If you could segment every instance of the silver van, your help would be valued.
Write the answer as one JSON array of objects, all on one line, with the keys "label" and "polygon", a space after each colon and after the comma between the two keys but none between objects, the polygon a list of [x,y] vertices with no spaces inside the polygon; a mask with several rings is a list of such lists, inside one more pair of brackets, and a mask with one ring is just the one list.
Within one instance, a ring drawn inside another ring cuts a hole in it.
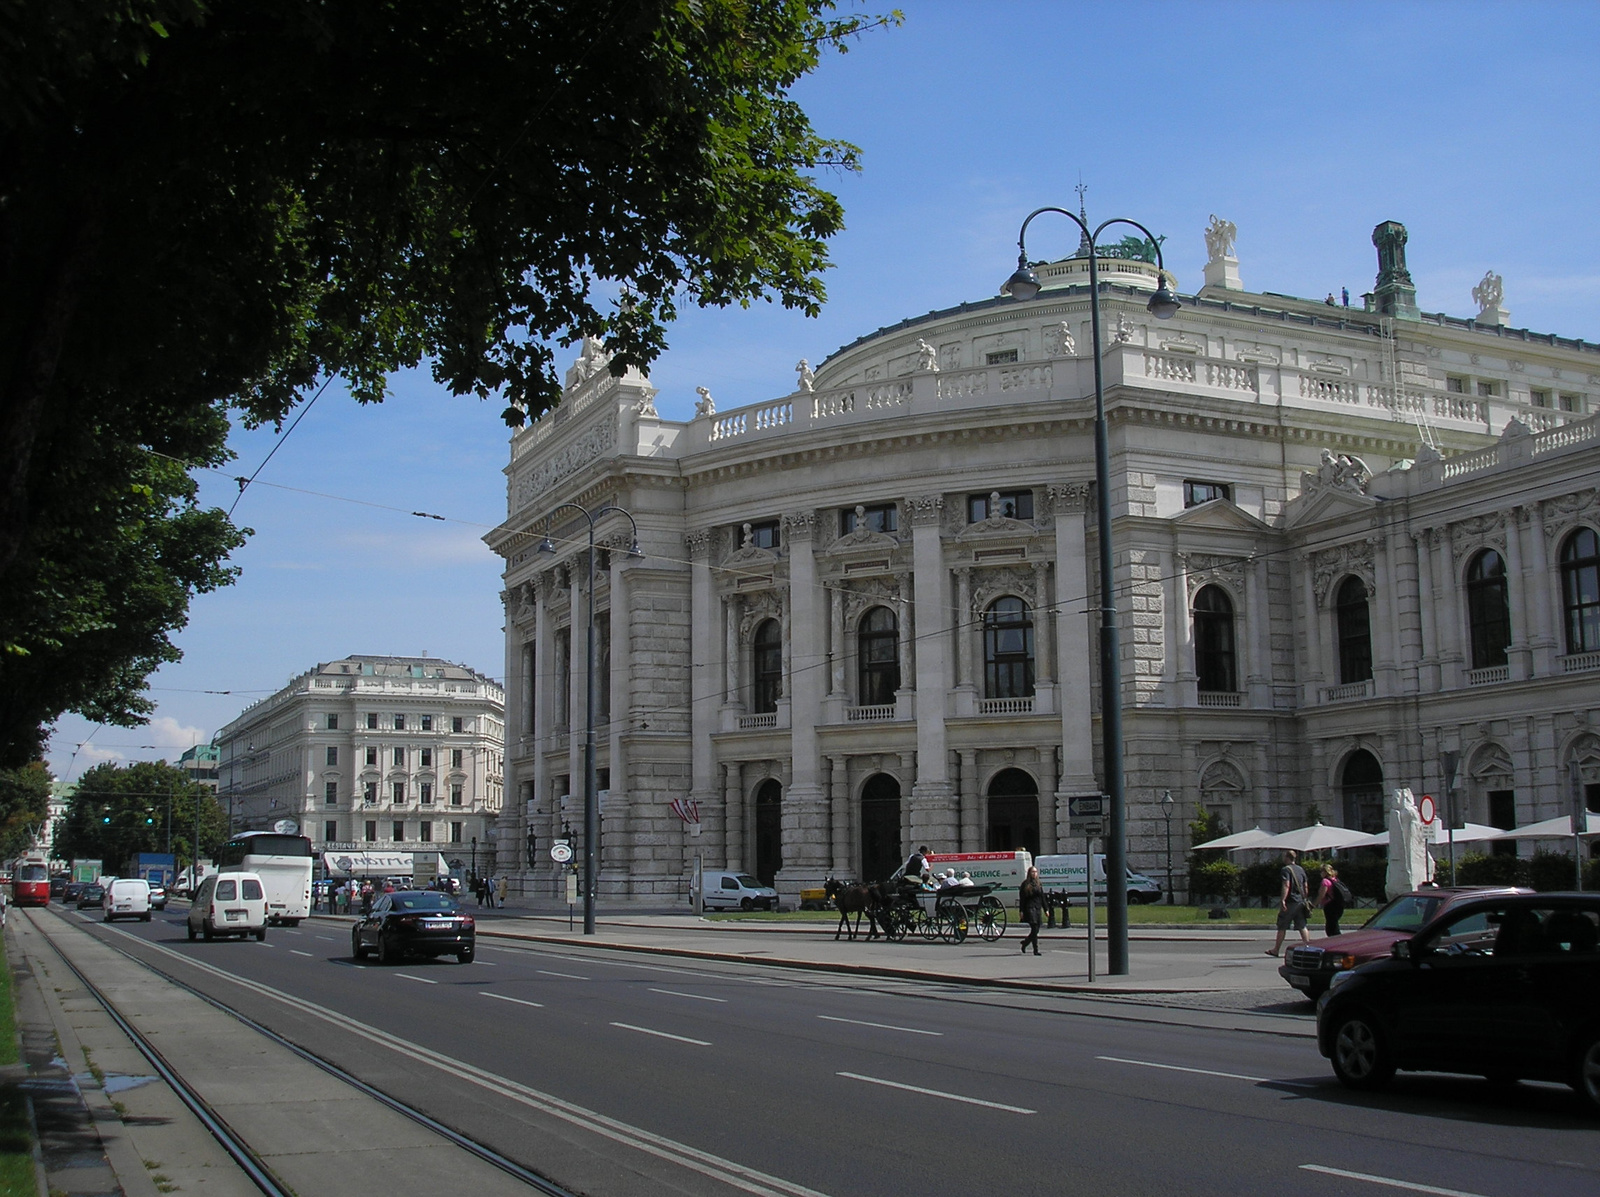
[{"label": "silver van", "polygon": [[192,941],[201,936],[208,942],[219,936],[253,936],[259,941],[266,939],[267,907],[265,889],[259,874],[245,872],[206,875],[192,901],[187,921],[188,938]]},{"label": "silver van", "polygon": [[721,870],[706,870],[703,875],[703,905],[706,909],[777,910],[778,896],[776,890],[763,884],[754,876],[744,873]]},{"label": "silver van", "polygon": [[103,920],[108,923],[120,918],[136,918],[147,922],[151,920],[151,894],[149,882],[140,878],[109,878],[104,880],[105,894],[103,901]]}]

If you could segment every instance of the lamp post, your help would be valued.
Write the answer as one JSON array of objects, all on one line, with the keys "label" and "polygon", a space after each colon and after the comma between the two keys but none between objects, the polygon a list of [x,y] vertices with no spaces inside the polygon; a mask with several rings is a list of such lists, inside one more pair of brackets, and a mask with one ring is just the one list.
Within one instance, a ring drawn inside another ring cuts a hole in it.
[{"label": "lamp post", "polygon": [[[1095,396],[1095,455],[1099,573],[1101,698],[1104,783],[1110,806],[1105,835],[1106,875],[1117,879],[1125,875],[1127,854],[1118,631],[1114,601],[1109,445],[1105,413],[1098,272],[1096,252],[1099,235],[1111,225],[1126,224],[1138,229],[1155,248],[1158,285],[1146,308],[1156,319],[1170,319],[1182,306],[1175,292],[1169,288],[1159,243],[1145,226],[1127,218],[1110,218],[1091,231],[1086,218],[1054,206],[1038,208],[1026,217],[1019,231],[1019,266],[1002,289],[1021,301],[1032,300],[1043,287],[1026,259],[1025,236],[1030,223],[1045,211],[1064,215],[1080,227],[1088,251]],[[1107,885],[1108,974],[1128,974],[1128,927],[1126,886]]]},{"label": "lamp post", "polygon": [[1167,901],[1168,905],[1174,905],[1172,858],[1171,822],[1175,804],[1170,790],[1164,790],[1160,806],[1165,820]]},{"label": "lamp post", "polygon": [[478,879],[476,867],[477,836],[471,837],[471,864],[469,874],[469,880],[475,888],[478,883]]},{"label": "lamp post", "polygon": [[586,712],[584,756],[584,935],[595,935],[595,893],[597,884],[599,823],[597,802],[594,734],[597,712],[595,681],[596,661],[596,629],[594,592],[595,570],[595,528],[599,517],[612,513],[625,515],[633,529],[628,556],[635,559],[643,556],[638,544],[638,528],[633,516],[625,509],[609,504],[592,511],[576,503],[563,503],[545,516],[546,531],[537,548],[538,553],[552,555],[557,549],[548,532],[550,517],[563,510],[575,510],[586,519],[588,532],[587,576]]}]

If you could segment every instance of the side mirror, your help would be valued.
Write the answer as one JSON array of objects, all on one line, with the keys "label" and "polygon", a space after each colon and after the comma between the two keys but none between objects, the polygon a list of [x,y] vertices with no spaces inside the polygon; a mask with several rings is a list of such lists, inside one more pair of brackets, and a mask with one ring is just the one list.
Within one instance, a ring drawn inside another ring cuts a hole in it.
[{"label": "side mirror", "polygon": [[1393,943],[1390,950],[1391,958],[1397,960],[1412,960],[1411,944],[1409,940],[1401,940]]}]

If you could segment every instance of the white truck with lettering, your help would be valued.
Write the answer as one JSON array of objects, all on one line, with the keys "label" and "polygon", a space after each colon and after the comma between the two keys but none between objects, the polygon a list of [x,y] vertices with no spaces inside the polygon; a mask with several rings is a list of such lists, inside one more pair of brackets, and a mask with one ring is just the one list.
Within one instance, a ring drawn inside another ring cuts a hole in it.
[{"label": "white truck with lettering", "polygon": [[[1086,854],[1064,854],[1060,855],[1042,855],[1033,862],[1039,869],[1041,882],[1048,893],[1065,895],[1070,902],[1087,901]],[[1162,895],[1161,887],[1147,876],[1128,869],[1125,873],[1127,901],[1131,904],[1155,903]],[[1094,893],[1097,901],[1104,901],[1106,892],[1105,854],[1095,854],[1094,859]]]}]

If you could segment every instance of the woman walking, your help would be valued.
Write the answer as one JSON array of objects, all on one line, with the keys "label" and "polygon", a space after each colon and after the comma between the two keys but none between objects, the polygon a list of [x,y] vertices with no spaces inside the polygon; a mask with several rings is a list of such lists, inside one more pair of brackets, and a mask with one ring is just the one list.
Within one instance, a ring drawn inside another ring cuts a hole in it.
[{"label": "woman walking", "polygon": [[1330,864],[1323,866],[1322,873],[1323,878],[1316,905],[1323,911],[1325,922],[1325,934],[1329,937],[1341,935],[1340,920],[1347,906],[1349,892],[1346,886],[1339,880],[1336,868]]},{"label": "woman walking", "polygon": [[1025,879],[1020,886],[1018,896],[1021,916],[1031,929],[1020,945],[1021,952],[1026,953],[1031,943],[1035,956],[1040,955],[1038,940],[1043,920],[1044,894],[1037,867],[1030,867]]}]

